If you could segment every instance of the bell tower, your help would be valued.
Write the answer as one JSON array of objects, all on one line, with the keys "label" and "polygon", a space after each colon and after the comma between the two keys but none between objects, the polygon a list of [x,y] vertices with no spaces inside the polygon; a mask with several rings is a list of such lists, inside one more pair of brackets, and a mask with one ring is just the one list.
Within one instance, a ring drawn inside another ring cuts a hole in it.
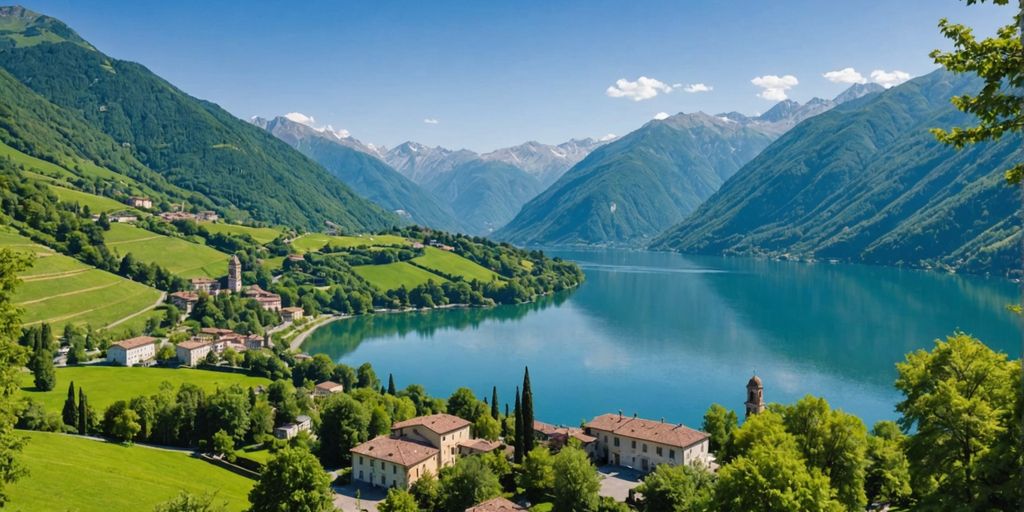
[{"label": "bell tower", "polygon": [[763,394],[763,385],[761,379],[754,374],[748,382],[746,387],[747,393],[747,399],[745,403],[746,414],[745,417],[748,418],[753,414],[757,414],[765,410],[765,406]]},{"label": "bell tower", "polygon": [[233,293],[240,293],[242,289],[242,269],[241,264],[236,255],[233,255],[230,260],[228,266],[228,277],[227,281],[228,289]]}]

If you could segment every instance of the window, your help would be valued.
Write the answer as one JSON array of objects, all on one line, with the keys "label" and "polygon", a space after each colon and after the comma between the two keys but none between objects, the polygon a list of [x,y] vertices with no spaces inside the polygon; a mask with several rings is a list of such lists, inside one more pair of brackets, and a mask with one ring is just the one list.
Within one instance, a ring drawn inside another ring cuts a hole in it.
[{"label": "window", "polygon": [[631,443],[631,448],[635,450],[637,446],[637,444],[635,440],[632,440]]},{"label": "window", "polygon": [[397,465],[393,465],[392,467],[393,471],[393,474],[397,474]]},{"label": "window", "polygon": [[362,456],[359,456],[359,464],[363,464],[364,463],[363,458]]},{"label": "window", "polygon": [[643,443],[642,446],[642,450],[645,454],[648,450],[648,447],[646,443]]},{"label": "window", "polygon": [[663,455],[663,451],[662,447],[656,447],[656,453],[658,456],[662,456]]},{"label": "window", "polygon": [[674,460],[676,458],[675,451],[674,449],[670,449],[669,454],[669,458]]},{"label": "window", "polygon": [[614,440],[614,445],[615,447],[619,447],[620,445],[620,439],[617,437],[615,437]]}]

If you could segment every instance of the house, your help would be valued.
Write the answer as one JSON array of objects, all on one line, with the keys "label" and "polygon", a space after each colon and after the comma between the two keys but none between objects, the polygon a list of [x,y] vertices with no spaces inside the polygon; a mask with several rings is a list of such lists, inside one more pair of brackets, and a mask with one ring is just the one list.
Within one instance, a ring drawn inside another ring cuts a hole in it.
[{"label": "house", "polygon": [[287,423],[274,429],[274,436],[279,439],[289,440],[293,438],[303,431],[308,432],[311,430],[311,418],[305,415],[301,415],[297,417],[295,422]]},{"label": "house", "polygon": [[301,262],[305,261],[305,257],[301,254],[296,254],[295,253],[287,255],[287,260],[293,262]]},{"label": "house", "polygon": [[484,439],[470,439],[458,443],[458,454],[461,456],[475,455],[489,453],[502,447],[502,443],[498,441],[491,441]]},{"label": "house", "polygon": [[219,291],[220,285],[219,281],[211,278],[201,277],[197,277],[190,280],[190,286],[193,291],[197,293],[201,292],[209,294],[214,294]]},{"label": "house", "polygon": [[214,350],[214,341],[208,338],[194,338],[177,343],[176,348],[176,357],[181,364],[194,367],[203,362],[209,353]]},{"label": "house", "polygon": [[[264,290],[259,285],[253,285],[246,289],[244,293],[246,297],[256,301],[264,310],[280,311],[282,307],[280,295]],[[233,261],[237,261],[237,257],[233,257]]]},{"label": "house", "polygon": [[709,434],[689,428],[684,425],[624,416],[620,413],[598,416],[584,426],[584,434],[596,438],[596,451],[599,459],[606,461],[610,464],[629,467],[645,472],[651,471],[659,464],[677,465],[688,464],[701,464],[710,466],[713,462],[713,457],[709,452]]},{"label": "house", "polygon": [[192,311],[194,306],[198,303],[199,297],[197,293],[193,292],[175,292],[170,295],[171,303],[177,307],[182,312],[186,315],[190,314]]},{"label": "house", "polygon": [[283,322],[293,322],[302,318],[303,318],[304,310],[300,307],[286,307],[281,309],[281,314]]},{"label": "house", "polygon": [[128,204],[133,207],[147,209],[151,209],[153,206],[152,200],[147,197],[138,196],[134,196],[129,198]]},{"label": "house", "polygon": [[496,497],[466,509],[466,512],[511,512],[526,511],[527,509],[503,497]]},{"label": "house", "polygon": [[196,219],[200,221],[216,221],[220,218],[217,213],[213,211],[201,211],[196,215]]},{"label": "house", "polygon": [[340,393],[344,391],[344,385],[330,381],[325,381],[315,385],[313,392],[313,396],[328,396],[335,393]]},{"label": "house", "polygon": [[246,336],[245,336],[242,342],[246,350],[258,350],[269,346],[269,335],[265,338],[255,334],[251,334]]},{"label": "house", "polygon": [[146,336],[141,336],[133,338],[126,339],[113,344],[107,349],[107,361],[111,363],[126,366],[132,366],[155,358],[158,339],[154,337]]},{"label": "house", "polygon": [[351,451],[353,458],[352,479],[358,482],[380,487],[396,487],[406,489],[428,472],[436,475],[440,468],[453,464],[460,454],[470,454],[469,447],[486,448],[483,444],[490,442],[470,438],[470,422],[456,416],[445,414],[434,414],[395,423],[392,427],[390,436],[380,436],[355,447]]},{"label": "house", "polygon": [[592,457],[596,457],[597,453],[597,439],[585,433],[583,429],[574,427],[561,427],[534,420],[534,436],[536,440],[547,444],[550,448],[559,449],[567,444],[570,438],[575,439],[580,442],[584,450]]}]

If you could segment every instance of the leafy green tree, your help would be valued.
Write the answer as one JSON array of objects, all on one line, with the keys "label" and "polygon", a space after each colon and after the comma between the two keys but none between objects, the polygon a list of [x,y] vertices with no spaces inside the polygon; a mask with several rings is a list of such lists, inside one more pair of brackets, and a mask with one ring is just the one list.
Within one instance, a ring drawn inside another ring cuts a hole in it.
[{"label": "leafy green tree", "polygon": [[226,459],[233,462],[236,458],[235,453],[235,444],[234,440],[230,434],[223,430],[220,430],[214,434],[211,441],[211,451],[215,454],[223,456]]},{"label": "leafy green tree", "polygon": [[202,409],[202,420],[205,427],[205,437],[211,437],[217,430],[224,430],[237,442],[244,440],[247,434],[250,423],[249,415],[250,405],[247,392],[240,386],[236,384],[226,388],[219,389],[212,395],[208,397]]},{"label": "leafy green tree", "polygon": [[65,424],[77,428],[78,426],[78,407],[76,403],[76,396],[73,382],[69,382],[68,393],[62,411],[62,419]]},{"label": "leafy green tree", "polygon": [[828,478],[815,469],[809,470],[795,445],[795,440],[790,436],[788,441],[780,445],[760,444],[752,447],[719,470],[717,484],[715,488],[715,501],[717,509],[735,512],[787,511],[794,510],[809,512],[838,511],[844,508],[830,497],[831,493]]},{"label": "leafy green tree", "polygon": [[154,512],[225,512],[227,509],[227,501],[215,503],[216,494],[209,494],[195,495],[182,491],[172,499],[157,505],[154,509]]},{"label": "leafy green tree", "polygon": [[962,332],[937,341],[930,352],[919,350],[907,355],[905,361],[897,364],[898,375],[896,386],[905,397],[896,407],[902,416],[898,422],[904,430],[917,430],[906,442],[914,492],[922,497],[922,509],[953,500],[963,503],[975,503],[982,494],[984,485],[975,474],[979,457],[984,456],[1007,427],[1004,422],[1014,401],[1016,364],[1008,361],[1006,354],[994,352],[980,341]]},{"label": "leafy green tree", "polygon": [[493,472],[488,464],[479,457],[465,457],[459,459],[455,464],[441,469],[439,478],[440,484],[440,500],[444,510],[464,510],[476,504],[501,494],[502,488],[497,476]]},{"label": "leafy green tree", "polygon": [[657,466],[653,472],[648,475],[636,490],[643,495],[643,510],[650,512],[670,511],[679,512],[703,511],[709,508],[714,495],[715,476],[707,470],[688,465],[672,466],[663,464]]},{"label": "leafy green tree", "polygon": [[129,442],[138,434],[141,429],[137,413],[130,408],[128,402],[121,400],[112,404],[104,413],[103,427],[105,435],[123,442]]},{"label": "leafy green tree", "polygon": [[548,448],[539,446],[529,452],[524,459],[517,478],[517,484],[523,488],[528,499],[532,502],[540,502],[549,499],[554,489],[554,472],[553,459]]},{"label": "leafy green tree", "polygon": [[376,389],[380,387],[380,382],[371,364],[369,363],[364,363],[359,366],[356,372],[357,374],[357,380],[356,387]]},{"label": "leafy green tree", "polygon": [[[1022,4],[1012,23],[1000,28],[994,37],[978,40],[970,28],[960,24],[955,24],[944,18],[938,23],[943,35],[953,41],[953,51],[934,50],[931,55],[935,62],[956,73],[974,73],[984,79],[985,85],[978,94],[954,97],[952,102],[961,111],[975,115],[979,121],[978,125],[966,128],[955,128],[951,130],[934,129],[933,132],[939,140],[959,148],[987,140],[999,140],[1004,134],[1024,131],[1024,95],[1020,94],[1024,86],[1024,4]],[[1015,165],[1005,173],[1009,183],[1019,184],[1024,176],[1024,162]],[[993,4],[1006,5],[1010,0],[993,0]],[[980,3],[986,0],[967,0],[968,4]]]},{"label": "leafy green tree", "polygon": [[370,421],[368,429],[370,437],[389,434],[392,423],[391,418],[387,411],[382,406],[377,406],[372,409],[370,417]]},{"label": "leafy green tree", "polygon": [[486,406],[476,398],[474,393],[468,388],[464,387],[460,387],[450,396],[447,402],[447,412],[471,422],[475,422],[478,418],[486,413]]},{"label": "leafy green tree", "polygon": [[437,510],[441,503],[441,494],[440,483],[433,473],[427,472],[413,483],[410,489],[410,493],[414,496],[420,509],[424,511],[432,511]]},{"label": "leafy green tree", "polygon": [[275,423],[279,425],[286,423],[295,421],[296,417],[301,413],[296,396],[296,388],[292,383],[282,379],[278,379],[271,383],[267,389],[267,398],[269,403],[275,410]]},{"label": "leafy green tree", "polygon": [[138,435],[138,439],[143,440],[150,438],[154,429],[156,420],[156,407],[152,399],[147,396],[139,396],[132,398],[129,402],[129,407],[137,414],[140,427]]},{"label": "leafy green tree", "polygon": [[724,462],[729,460],[729,448],[731,444],[733,431],[738,427],[738,418],[735,412],[718,404],[712,404],[703,417],[702,430],[710,435],[709,450],[715,454],[718,460]]},{"label": "leafy green tree", "polygon": [[569,444],[553,457],[554,488],[552,494],[555,512],[581,512],[596,511],[599,505],[598,492],[600,488],[599,478],[595,468],[584,451]]},{"label": "leafy green tree", "polygon": [[889,421],[876,422],[868,441],[866,456],[868,463],[865,482],[865,490],[868,497],[872,502],[902,504],[911,496],[909,463],[903,448],[906,437],[895,422]]},{"label": "leafy green tree", "polygon": [[87,398],[82,387],[79,388],[78,411],[77,418],[78,422],[77,426],[79,434],[86,435],[93,431],[95,427],[95,416],[93,411],[87,402]]},{"label": "leafy green tree", "polygon": [[390,488],[387,493],[386,498],[377,505],[378,512],[419,512],[418,503],[412,494],[404,489]]},{"label": "leafy green tree", "polygon": [[250,441],[257,443],[262,442],[273,432],[275,414],[274,410],[267,400],[259,399],[252,407],[249,415],[250,419],[250,426],[248,430]]},{"label": "leafy green tree", "polygon": [[500,434],[501,427],[498,422],[491,416],[483,413],[473,424],[473,432],[475,437],[481,438],[493,441],[497,440]]},{"label": "leafy green tree", "polygon": [[321,512],[333,511],[333,493],[330,486],[331,480],[318,461],[310,452],[302,448],[285,447],[267,462],[259,480],[249,494],[250,512],[283,512],[288,511]]},{"label": "leafy green tree", "polygon": [[56,373],[53,361],[52,352],[48,346],[48,343],[43,343],[36,349],[31,366],[33,371],[34,381],[35,388],[40,391],[51,391],[56,385]]},{"label": "leafy green tree", "polygon": [[320,440],[319,458],[327,465],[332,465],[350,462],[351,458],[350,452],[351,448],[367,440],[370,420],[370,414],[365,407],[354,399],[347,393],[337,393],[327,398],[321,413],[321,422],[318,433]]}]

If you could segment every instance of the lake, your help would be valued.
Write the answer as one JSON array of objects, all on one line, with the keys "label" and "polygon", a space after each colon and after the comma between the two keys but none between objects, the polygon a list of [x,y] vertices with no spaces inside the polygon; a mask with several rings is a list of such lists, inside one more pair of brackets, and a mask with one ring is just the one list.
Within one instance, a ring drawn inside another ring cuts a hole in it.
[{"label": "lake", "polygon": [[833,406],[859,415],[869,426],[880,419],[896,419],[894,407],[901,397],[892,384],[896,376],[895,365],[907,352],[932,346],[934,340],[959,330],[975,335],[994,348],[1019,358],[1020,342],[1016,320],[1004,307],[1016,301],[1016,285],[1003,280],[858,265],[811,264],[735,258],[695,257],[664,253],[599,250],[550,252],[579,263],[588,277],[580,289],[526,305],[366,316],[334,322],[312,333],[303,347],[308,353],[328,353],[334,360],[354,366],[370,361],[383,381],[392,372],[399,387],[420,382],[432,395],[446,397],[459,386],[471,387],[481,399],[490,397],[492,384],[498,386],[500,403],[511,402],[525,365],[529,365],[538,420],[571,425],[608,411],[699,426],[704,412],[714,402],[743,413],[746,382],[754,372],[764,380],[766,401],[790,403],[807,394],[824,396]]}]

